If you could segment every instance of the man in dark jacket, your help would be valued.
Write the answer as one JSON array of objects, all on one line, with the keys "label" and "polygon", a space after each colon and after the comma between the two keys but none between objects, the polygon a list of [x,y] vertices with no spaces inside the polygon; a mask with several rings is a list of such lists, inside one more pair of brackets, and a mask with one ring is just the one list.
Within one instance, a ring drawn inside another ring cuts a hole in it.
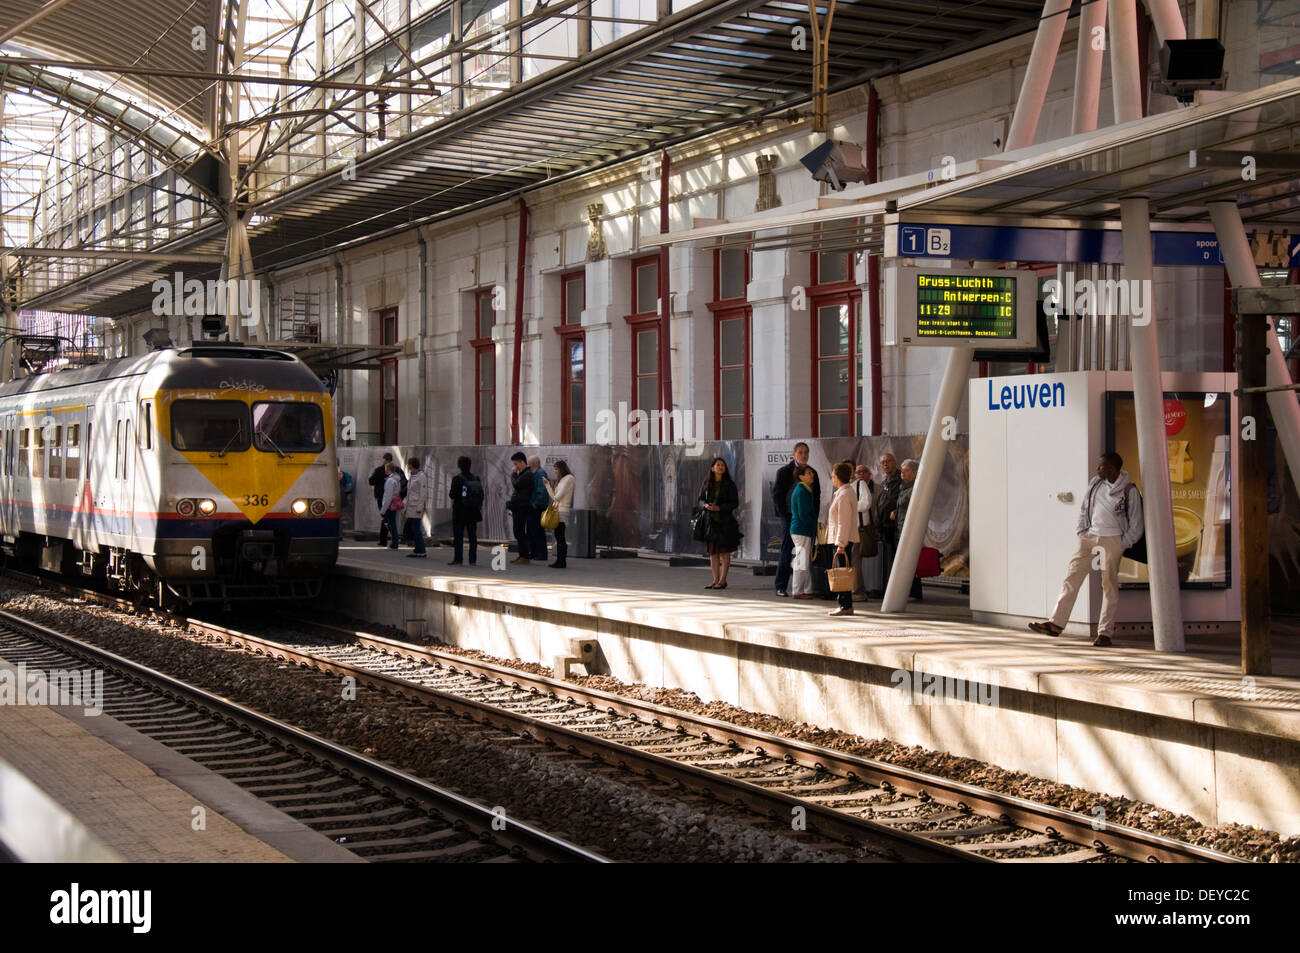
[{"label": "man in dark jacket", "polygon": [[[381,464],[372,472],[368,482],[372,486],[377,508],[381,506],[384,493],[385,483],[388,475],[386,468],[388,464],[394,464],[394,459],[392,453],[386,451],[383,455]],[[388,525],[383,519],[384,513],[380,512],[380,532],[378,546],[383,547],[387,546]],[[401,495],[404,500],[406,493],[406,483],[405,476],[398,470],[402,482]]]},{"label": "man in dark jacket", "polygon": [[883,482],[879,486],[874,498],[875,521],[879,535],[879,554],[882,560],[883,584],[887,587],[898,540],[898,523],[894,518],[897,508],[899,494],[902,488],[902,481],[896,457],[890,453],[883,453],[879,459],[879,468],[884,477]]},{"label": "man in dark jacket", "polygon": [[[809,458],[809,447],[805,442],[798,442],[794,448],[791,460],[778,470],[772,490],[772,498],[782,529],[782,543],[776,571],[775,589],[778,596],[787,596],[792,570],[794,546],[790,530],[790,500],[795,484],[794,472],[797,466],[806,466]],[[820,514],[820,484],[818,475],[814,472],[812,489],[815,514]]]},{"label": "man in dark jacket", "polygon": [[550,478],[543,468],[539,457],[535,456],[527,461],[533,480],[533,489],[531,498],[532,510],[528,522],[529,547],[531,559],[547,562],[548,557],[546,532],[541,525],[541,518],[550,504],[550,497],[545,487],[545,481]]},{"label": "man in dark jacket", "polygon": [[[894,545],[896,546],[906,519],[917,473],[917,462],[911,459],[903,461],[898,472],[901,481],[895,504],[895,509],[890,513],[894,526],[893,535]],[[909,598],[918,600],[922,599],[922,585],[919,577],[914,576],[909,594]]]},{"label": "man in dark jacket", "polygon": [[482,521],[482,505],[484,496],[481,479],[470,471],[471,459],[462,455],[457,461],[459,472],[452,480],[449,495],[451,502],[454,544],[454,556],[449,565],[462,565],[464,535],[468,532],[469,546],[469,565],[475,565],[477,554],[477,524]]},{"label": "man in dark jacket", "polygon": [[507,505],[512,517],[513,527],[519,554],[512,562],[525,565],[530,563],[532,554],[529,536],[529,518],[533,511],[532,501],[535,485],[532,472],[527,465],[527,459],[522,452],[516,452],[511,457],[513,471],[512,478],[512,494]]}]

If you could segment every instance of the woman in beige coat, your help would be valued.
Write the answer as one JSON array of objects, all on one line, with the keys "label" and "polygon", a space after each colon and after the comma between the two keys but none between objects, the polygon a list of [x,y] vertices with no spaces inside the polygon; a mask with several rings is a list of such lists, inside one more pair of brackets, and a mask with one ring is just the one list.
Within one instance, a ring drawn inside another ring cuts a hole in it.
[{"label": "woman in beige coat", "polygon": [[[840,565],[840,556],[844,557],[844,565],[852,566],[853,548],[859,542],[857,500],[851,484],[853,476],[853,464],[848,461],[841,461],[832,467],[832,479],[834,491],[828,515],[827,542],[836,547],[835,564]],[[852,591],[840,591],[838,595],[839,607],[828,614],[832,616],[853,615]]]}]

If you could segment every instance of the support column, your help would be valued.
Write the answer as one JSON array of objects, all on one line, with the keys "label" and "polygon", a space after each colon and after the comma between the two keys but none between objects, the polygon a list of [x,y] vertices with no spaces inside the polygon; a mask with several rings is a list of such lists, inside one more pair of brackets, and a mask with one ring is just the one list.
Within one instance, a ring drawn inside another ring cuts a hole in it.
[{"label": "support column", "polygon": [[[1174,537],[1166,439],[1163,423],[1163,395],[1156,323],[1153,317],[1145,326],[1131,328],[1131,357],[1139,460],[1143,471],[1144,511],[1154,643],[1158,651],[1185,651]],[[1143,52],[1139,47],[1136,0],[1110,0],[1111,71],[1116,123],[1138,120],[1143,114],[1139,63]],[[1153,277],[1149,201],[1144,197],[1129,197],[1120,200],[1124,259],[1124,277],[1151,286]]]},{"label": "support column", "polygon": [[1186,26],[1184,22],[1178,0],[1145,0],[1149,13],[1156,30],[1158,41],[1162,44],[1170,40],[1183,40],[1187,38]]},{"label": "support column", "polygon": [[1056,61],[1071,4],[1070,0],[1046,0],[1007,139],[1007,151],[1032,144],[1046,93]]},{"label": "support column", "polygon": [[[1231,202],[1209,204],[1209,212],[1217,234],[1231,285],[1238,288],[1260,287],[1261,283],[1237,205]],[[1267,394],[1268,404],[1293,481],[1300,490],[1300,404],[1294,392],[1283,391]],[[1275,329],[1271,322],[1267,334],[1267,386],[1290,386],[1293,382]]]},{"label": "support column", "polygon": [[[1097,129],[1101,79],[1105,46],[1104,42],[1107,11],[1107,0],[1095,0],[1083,6],[1079,24],[1073,107],[1072,132],[1076,134],[1093,131]],[[1099,45],[1093,44],[1096,35],[1102,36],[1103,43]]]},{"label": "support column", "polygon": [[[1143,496],[1154,645],[1158,651],[1180,652],[1185,650],[1173,523],[1171,495],[1156,322],[1153,317],[1145,325],[1132,327],[1130,336],[1135,412],[1139,457],[1143,478]],[[1124,263],[1124,278],[1151,287],[1153,273],[1149,211],[1147,198],[1121,199]]]},{"label": "support column", "polygon": [[[942,433],[946,419],[958,417],[975,350],[969,345],[950,348],[942,383],[935,404],[909,506],[881,608],[881,612],[900,612],[904,610],[941,474],[944,452]],[[1068,13],[1069,3],[1064,0],[1046,0],[1004,151],[1012,151],[1032,144]]]},{"label": "support column", "polygon": [[881,608],[881,612],[900,612],[905,609],[911,585],[946,455],[946,444],[942,434],[946,417],[957,417],[970,375],[970,367],[975,351],[970,347],[956,347],[951,349],[920,461],[911,499]]}]

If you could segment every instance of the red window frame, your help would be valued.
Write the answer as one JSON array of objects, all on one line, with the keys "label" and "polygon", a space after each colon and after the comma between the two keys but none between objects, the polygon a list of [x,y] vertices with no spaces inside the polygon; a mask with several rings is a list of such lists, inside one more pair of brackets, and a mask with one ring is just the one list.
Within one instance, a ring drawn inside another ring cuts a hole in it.
[{"label": "red window frame", "polygon": [[[398,378],[398,363],[396,355],[380,360],[379,387],[379,431],[381,444],[395,444],[398,440],[399,423]],[[381,345],[393,345],[398,343],[398,309],[392,308],[375,312],[377,337]],[[392,409],[393,431],[392,435],[387,432],[386,404],[391,401],[393,405]],[[392,382],[392,395],[388,393],[388,379],[391,374]]]},{"label": "red window frame", "polygon": [[[662,322],[658,307],[658,290],[661,286],[662,276],[656,272],[656,307],[652,311],[638,312],[638,275],[640,268],[651,265],[661,269],[662,263],[659,254],[635,259],[630,262],[631,277],[630,304],[630,314],[624,317],[631,329],[630,363],[631,367],[631,396],[629,405],[632,410],[641,410],[648,414],[659,409],[661,389],[658,355],[662,331]],[[652,332],[656,334],[656,359],[653,373],[640,373],[638,363],[640,335]],[[642,380],[653,378],[655,382],[655,407],[641,407],[639,397]]]},{"label": "red window frame", "polygon": [[[747,439],[751,437],[752,415],[752,309],[744,295],[727,299],[722,298],[722,277],[721,273],[722,249],[716,249],[714,255],[713,300],[706,305],[713,316],[714,360],[714,434],[717,439],[723,439],[722,386],[723,369],[733,369],[736,365],[723,365],[721,343],[723,322],[737,320],[743,321],[744,349],[743,363],[744,379],[743,414],[725,415],[730,418],[741,417],[743,424],[743,437],[727,439]],[[745,288],[751,279],[752,258],[749,250],[743,250]]]},{"label": "red window frame", "polygon": [[[491,335],[491,329],[495,322],[495,313],[492,307],[493,289],[488,288],[475,293],[473,315],[473,335],[470,344],[473,351],[474,369],[474,442],[478,445],[491,445],[496,443],[496,403],[497,395],[495,359],[495,347]],[[486,354],[492,362],[492,382],[486,387],[481,374],[481,363]],[[483,424],[485,401],[490,403],[489,424]],[[491,317],[485,328],[483,320],[483,309],[485,301]]]},{"label": "red window frame", "polygon": [[819,309],[823,307],[846,306],[848,310],[848,355],[850,378],[846,410],[826,412],[845,415],[848,419],[847,436],[854,436],[862,432],[861,409],[858,405],[859,367],[864,355],[859,345],[862,302],[862,290],[853,278],[854,268],[852,252],[843,252],[846,259],[846,279],[823,283],[821,279],[819,253],[814,251],[811,256],[811,286],[809,290],[809,315],[811,350],[811,427],[810,432],[813,437],[821,437],[820,362],[844,360],[843,355],[820,357],[819,326]]},{"label": "red window frame", "polygon": [[[585,334],[581,322],[581,313],[573,314],[569,313],[569,286],[576,282],[581,282],[582,292],[582,307],[585,308],[585,269],[565,273],[560,276],[560,324],[554,329],[560,337],[562,376],[562,424],[561,443],[585,444],[585,395],[586,375]],[[580,382],[574,380],[571,353],[574,342],[582,345],[583,351],[583,376]],[[575,383],[581,383],[584,400],[583,406],[575,409],[572,405],[572,390]]]}]

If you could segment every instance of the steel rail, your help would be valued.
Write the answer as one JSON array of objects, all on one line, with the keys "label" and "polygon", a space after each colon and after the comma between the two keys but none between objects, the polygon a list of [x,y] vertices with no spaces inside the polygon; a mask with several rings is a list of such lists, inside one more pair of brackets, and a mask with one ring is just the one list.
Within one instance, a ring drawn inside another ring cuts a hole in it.
[{"label": "steel rail", "polygon": [[[1173,862],[1250,863],[1247,859],[1159,835],[958,781],[653,703],[493,663],[319,621],[298,619],[293,622],[343,636],[365,647],[415,661],[422,661],[500,685],[553,696],[561,700],[628,718],[809,768],[995,819],[1106,854],[1149,863]],[[135,611],[139,608],[127,600],[6,568],[6,574],[43,586],[49,586],[110,606]],[[231,634],[284,652],[285,647],[270,640],[235,632],[211,622],[160,613],[163,617],[224,639]],[[509,714],[482,703],[472,703],[495,714]],[[381,676],[389,682],[413,685],[388,676]],[[982,849],[978,844],[956,850]],[[585,743],[594,740],[579,733]]]},{"label": "steel rail", "polygon": [[800,798],[650,752],[643,751],[574,729],[549,723],[501,707],[288,647],[276,641],[192,618],[188,620],[189,628],[272,658],[329,673],[356,678],[356,684],[428,704],[442,711],[463,716],[483,725],[510,732],[654,779],[676,781],[688,788],[710,794],[723,801],[781,820],[793,818],[802,809],[808,830],[875,851],[887,860],[918,862],[980,862],[990,860],[963,849],[861,818]]},{"label": "steel rail", "polygon": [[[754,753],[876,785],[937,803],[997,818],[1049,836],[1089,846],[1101,852],[1147,862],[1196,862],[1245,863],[1249,860],[1122,825],[920,771],[835,750],[697,714],[487,662],[312,620],[310,626],[344,635],[361,645],[416,661],[424,661],[512,687],[554,695],[565,700],[728,744]],[[209,626],[205,623],[190,620],[191,625]]]},{"label": "steel rail", "polygon": [[258,739],[279,741],[288,753],[313,761],[384,795],[404,801],[410,809],[419,810],[422,804],[432,803],[446,821],[478,831],[479,839],[533,860],[608,863],[609,859],[513,818],[506,819],[505,828],[498,831],[503,817],[489,808],[418,777],[256,711],[117,654],[0,609],[0,620],[60,649],[114,669],[156,691],[230,725],[252,731]]}]

